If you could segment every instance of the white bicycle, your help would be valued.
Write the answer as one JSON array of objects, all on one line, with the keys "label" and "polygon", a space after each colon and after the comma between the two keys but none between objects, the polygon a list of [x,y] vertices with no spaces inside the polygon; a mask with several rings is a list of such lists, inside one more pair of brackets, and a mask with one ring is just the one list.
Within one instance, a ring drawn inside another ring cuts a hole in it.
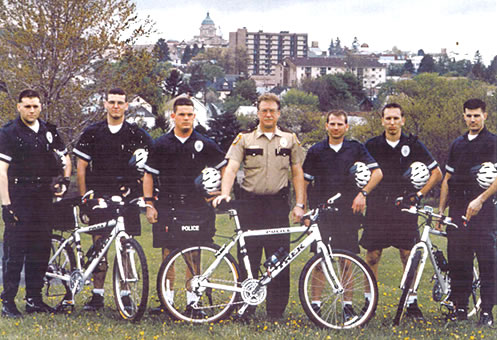
[{"label": "white bicycle", "polygon": [[[345,329],[361,326],[368,322],[376,310],[378,294],[377,284],[373,274],[367,264],[355,254],[341,250],[334,250],[322,240],[318,225],[320,212],[324,210],[336,212],[333,203],[341,194],[337,194],[320,207],[307,213],[303,220],[310,220],[309,226],[242,231],[235,206],[238,202],[228,203],[229,208],[228,213],[235,223],[235,233],[231,242],[220,247],[214,244],[194,246],[174,251],[165,259],[160,268],[157,281],[158,296],[169,313],[176,319],[196,323],[214,322],[229,317],[234,308],[238,306],[238,315],[242,316],[248,307],[258,305],[264,301],[267,293],[266,288],[269,283],[312,244],[316,244],[316,253],[305,265],[300,275],[299,286],[300,299],[305,312],[316,325],[326,328]],[[304,238],[290,253],[275,254],[266,261],[264,272],[257,280],[251,273],[248,254],[243,255],[243,264],[247,270],[248,278],[240,283],[238,264],[230,253],[236,243],[242,250],[245,245],[245,238],[250,237],[290,233],[302,233],[295,243]],[[318,294],[321,301],[320,307],[316,308],[312,304]],[[365,303],[365,293],[370,293],[370,303]]]}]

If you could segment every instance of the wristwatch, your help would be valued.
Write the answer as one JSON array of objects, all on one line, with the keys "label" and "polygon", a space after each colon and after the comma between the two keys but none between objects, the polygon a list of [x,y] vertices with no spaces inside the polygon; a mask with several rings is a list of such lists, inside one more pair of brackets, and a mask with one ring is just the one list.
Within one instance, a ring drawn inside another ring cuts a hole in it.
[{"label": "wristwatch", "polygon": [[368,194],[369,193],[365,190],[361,190],[361,194],[366,198]]},{"label": "wristwatch", "polygon": [[304,204],[300,203],[296,203],[295,206],[300,207],[298,208],[304,209]]}]

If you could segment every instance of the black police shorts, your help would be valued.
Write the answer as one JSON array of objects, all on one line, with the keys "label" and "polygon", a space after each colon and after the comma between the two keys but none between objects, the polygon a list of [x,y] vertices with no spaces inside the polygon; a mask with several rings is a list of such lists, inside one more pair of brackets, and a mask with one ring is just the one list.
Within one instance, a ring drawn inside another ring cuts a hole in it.
[{"label": "black police shorts", "polygon": [[[358,243],[358,232],[363,216],[361,215],[346,214],[342,212],[332,212],[322,211],[320,215],[318,223],[322,239],[326,243],[331,242],[332,249],[340,249],[349,251],[357,254],[361,252]],[[311,251],[315,251],[314,246]]]},{"label": "black police shorts", "polygon": [[392,246],[399,249],[410,250],[420,239],[417,221],[417,216],[408,214],[403,212],[393,205],[368,205],[363,234],[359,243],[364,248],[368,250],[380,250]]},{"label": "black police shorts", "polygon": [[187,210],[166,208],[159,209],[159,215],[158,222],[153,225],[153,248],[159,248],[176,249],[196,245],[204,245],[212,243],[215,232],[215,214],[214,210],[205,206],[206,207],[192,208]]},{"label": "black police shorts", "polygon": [[[128,206],[123,215],[124,218],[125,230],[129,235],[133,236],[137,236],[141,235],[141,230],[140,211],[138,206]],[[105,222],[115,218],[117,218],[113,209],[96,209],[89,213],[90,225]],[[89,234],[94,235],[102,235],[106,236],[109,235],[113,227],[109,227],[89,232]]]}]

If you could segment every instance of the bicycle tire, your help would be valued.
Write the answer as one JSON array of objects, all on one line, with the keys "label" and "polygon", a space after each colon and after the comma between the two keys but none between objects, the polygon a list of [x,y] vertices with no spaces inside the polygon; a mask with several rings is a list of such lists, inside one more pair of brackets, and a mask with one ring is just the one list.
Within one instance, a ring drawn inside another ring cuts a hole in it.
[{"label": "bicycle tire", "polygon": [[[157,290],[161,303],[165,306],[168,313],[173,319],[194,323],[206,323],[215,322],[229,317],[238,298],[238,293],[228,290],[208,288],[196,293],[191,290],[190,283],[207,269],[218,256],[219,246],[213,244],[204,246],[194,246],[174,251],[161,263],[157,279]],[[237,263],[231,255],[227,254],[221,261],[218,266],[207,279],[210,282],[239,287],[239,268]],[[197,304],[194,308],[190,302],[197,299]],[[192,278],[186,278],[187,272],[193,273]],[[194,259],[198,259],[198,265],[193,264]]]},{"label": "bicycle tire", "polygon": [[475,255],[473,267],[473,276],[472,289],[469,298],[468,313],[468,317],[472,317],[478,315],[481,308],[481,301],[480,292],[481,282],[479,276],[478,262]]},{"label": "bicycle tire", "polygon": [[[318,326],[322,328],[343,329],[348,329],[364,325],[373,317],[377,306],[378,296],[377,283],[373,273],[367,264],[355,254],[344,250],[334,250],[332,256],[333,269],[341,284],[344,288],[344,292],[338,293],[334,292],[332,287],[324,277],[325,264],[323,254],[317,254],[306,263],[301,273],[299,281],[299,295],[304,310],[308,317]],[[312,289],[321,289],[320,297],[321,305],[318,310],[313,309],[312,302]],[[348,320],[344,310],[344,299],[352,303],[351,307],[354,314],[352,318]],[[364,293],[371,292],[371,298],[368,304],[366,301]]]},{"label": "bicycle tire", "polygon": [[43,289],[48,305],[59,306],[66,297],[71,298],[72,296],[68,281],[63,281],[57,278],[47,276],[48,273],[56,273],[60,275],[70,274],[76,266],[76,263],[74,251],[72,247],[68,245],[64,247],[57,257],[52,260],[50,260],[63,243],[65,240],[62,236],[54,234],[50,234],[50,249],[49,262],[47,266],[47,271],[43,279],[44,283]]},{"label": "bicycle tire", "polygon": [[125,320],[136,322],[141,319],[146,309],[149,292],[149,279],[148,268],[145,254],[140,244],[134,239],[125,239],[122,243],[122,257],[123,269],[125,277],[121,277],[117,260],[117,254],[114,260],[113,279],[114,298],[118,310],[121,317]]},{"label": "bicycle tire", "polygon": [[396,314],[393,321],[393,325],[395,326],[399,325],[405,310],[408,296],[409,296],[410,288],[412,284],[416,274],[422,255],[421,251],[416,251],[412,259],[407,275],[404,286],[398,306]]}]

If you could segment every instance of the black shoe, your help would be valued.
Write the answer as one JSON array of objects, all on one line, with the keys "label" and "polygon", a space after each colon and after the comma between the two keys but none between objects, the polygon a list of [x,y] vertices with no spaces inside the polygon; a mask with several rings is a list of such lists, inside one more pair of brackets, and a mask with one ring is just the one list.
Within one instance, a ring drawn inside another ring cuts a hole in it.
[{"label": "black shoe", "polygon": [[365,298],[365,301],[363,306],[361,310],[360,316],[363,316],[366,312],[369,307],[370,303],[369,299],[367,298]]},{"label": "black shoe", "polygon": [[186,307],[185,312],[185,314],[190,316],[191,318],[198,319],[204,319],[208,317],[208,315],[201,309],[197,309],[202,306],[201,305],[200,303],[197,303],[197,307],[194,307],[192,302]]},{"label": "black shoe", "polygon": [[416,321],[425,321],[424,317],[421,311],[418,306],[416,299],[415,302],[412,303],[408,305],[406,309],[406,313],[405,317],[411,318]]},{"label": "black shoe", "polygon": [[83,308],[86,311],[95,311],[100,309],[104,307],[104,298],[102,295],[98,294],[93,294],[91,299],[87,302]]},{"label": "black shoe", "polygon": [[466,308],[456,308],[453,312],[449,314],[448,319],[450,321],[456,322],[463,321],[468,321],[467,310]]},{"label": "black shoe", "polygon": [[129,313],[131,313],[133,309],[133,303],[129,295],[123,295],[121,298],[121,300],[123,304],[125,310]]},{"label": "black shoe", "polygon": [[3,304],[1,313],[2,317],[11,318],[21,318],[23,317],[19,310],[18,310],[16,305],[15,302],[8,302],[4,301]]},{"label": "black shoe", "polygon": [[356,312],[354,310],[352,306],[353,305],[347,304],[343,306],[343,313],[344,323],[347,323],[354,320],[356,318],[358,318],[358,316]]},{"label": "black shoe", "polygon": [[492,313],[485,312],[481,312],[480,317],[478,324],[479,326],[483,326],[492,327],[493,325],[493,317]]},{"label": "black shoe", "polygon": [[166,307],[161,303],[159,306],[150,308],[149,313],[149,314],[154,315],[160,315],[166,312]]},{"label": "black shoe", "polygon": [[316,303],[311,303],[311,307],[314,312],[320,317],[321,317],[321,309],[320,305],[319,305]]},{"label": "black shoe", "polygon": [[37,298],[27,298],[26,303],[26,313],[55,313],[56,309],[53,308],[48,305],[42,301],[41,297]]}]

